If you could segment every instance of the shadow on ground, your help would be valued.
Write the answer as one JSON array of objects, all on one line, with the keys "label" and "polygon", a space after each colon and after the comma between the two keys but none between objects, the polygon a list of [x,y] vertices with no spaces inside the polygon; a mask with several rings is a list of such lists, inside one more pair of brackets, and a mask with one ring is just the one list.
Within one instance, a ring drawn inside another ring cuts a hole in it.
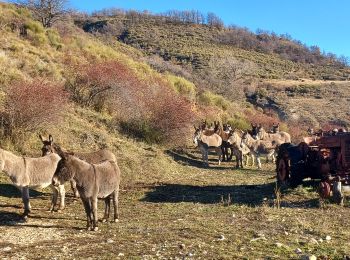
[{"label": "shadow on ground", "polygon": [[15,225],[18,223],[23,223],[24,221],[22,214],[20,214],[13,212],[9,212],[1,210],[0,213],[0,226],[6,226]]},{"label": "shadow on ground", "polygon": [[[21,197],[21,191],[14,186],[10,184],[0,184],[0,197],[5,197],[9,198],[16,197]],[[45,193],[30,189],[30,197],[34,197],[46,196],[47,194]]]},{"label": "shadow on ground", "polygon": [[[200,186],[177,184],[163,184],[155,187],[150,191],[146,192],[144,197],[141,201],[156,203],[178,203],[185,202],[209,204],[227,203],[229,196],[232,205],[244,205],[252,207],[266,205],[273,206],[274,198],[275,182],[255,185],[237,185],[225,186],[221,185],[209,186]],[[280,206],[294,208],[314,208],[319,206],[319,199],[302,199],[304,200],[283,202],[284,203]]]},{"label": "shadow on ground", "polygon": [[228,198],[229,193],[233,204],[244,204],[252,206],[261,205],[265,197],[271,197],[274,189],[274,183],[270,184],[256,185],[243,185],[223,186],[219,185],[213,186],[200,186],[176,184],[165,184],[154,187],[153,191],[146,192],[145,197],[141,200],[156,203],[174,203],[187,202],[207,204],[214,204],[219,203]]},{"label": "shadow on ground", "polygon": [[[191,166],[193,167],[207,169],[224,170],[231,169],[235,169],[236,163],[234,159],[228,162],[223,162],[220,167],[218,164],[218,159],[215,153],[216,152],[213,152],[209,153],[210,157],[208,160],[210,166],[208,167],[204,164],[201,158],[201,154],[199,151],[195,150],[187,151],[189,150],[178,149],[180,150],[166,150],[165,153],[173,158],[173,160],[183,165]],[[249,171],[259,171],[261,170],[255,169],[249,169]],[[238,168],[241,170],[246,170],[244,169]]]}]

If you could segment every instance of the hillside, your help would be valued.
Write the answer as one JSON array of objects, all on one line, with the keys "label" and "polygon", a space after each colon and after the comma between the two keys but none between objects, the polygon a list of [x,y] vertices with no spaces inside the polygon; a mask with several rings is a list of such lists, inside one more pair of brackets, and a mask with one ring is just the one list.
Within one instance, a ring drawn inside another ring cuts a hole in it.
[{"label": "hillside", "polygon": [[[328,56],[324,56],[313,49],[309,50],[298,42],[264,33],[257,35],[245,31],[241,28],[217,28],[206,25],[171,21],[167,17],[130,13],[119,14],[112,16],[104,16],[98,15],[82,19],[75,18],[76,23],[85,30],[104,40],[116,38],[120,41],[138,49],[147,56],[146,61],[152,66],[160,71],[168,71],[184,77],[194,82],[201,90],[209,90],[224,97],[229,100],[240,103],[250,102],[256,107],[267,108],[249,97],[260,93],[261,89],[268,90],[266,95],[273,99],[274,106],[269,106],[277,115],[284,115],[279,119],[292,121],[296,124],[303,123],[306,129],[309,124],[316,127],[329,124],[344,126],[349,125],[348,93],[350,68],[336,61]],[[299,89],[303,87],[305,80],[320,90],[315,94],[307,94],[295,91],[291,94],[285,91],[286,87]],[[266,41],[277,50],[268,52],[264,49],[257,51]],[[271,81],[279,82],[278,86],[284,86],[284,81],[288,81],[288,86],[275,88],[269,86]],[[300,111],[301,117],[293,115],[296,110]],[[288,52],[278,54],[278,49]],[[236,44],[237,40],[245,43]],[[334,105],[334,109],[327,109]],[[322,112],[323,107],[327,108]],[[337,93],[340,95],[338,100]]]},{"label": "hillside", "polygon": [[[145,34],[138,40],[136,29],[121,42],[109,34],[85,32],[82,28],[86,21],[71,14],[51,28],[44,28],[28,10],[14,5],[0,3],[0,148],[21,156],[26,170],[25,157],[40,157],[42,145],[38,135],[53,136],[54,141],[69,151],[88,152],[107,147],[115,153],[122,177],[120,195],[120,222],[101,222],[96,232],[86,230],[86,216],[82,202],[74,198],[67,182],[66,207],[63,211],[48,212],[52,192],[50,188],[29,190],[32,210],[27,220],[23,219],[22,197],[5,172],[0,172],[0,259],[263,259],[296,259],[314,256],[320,259],[347,259],[350,255],[350,204],[348,194],[343,207],[333,203],[332,199],[319,199],[317,180],[309,180],[295,189],[277,187],[275,164],[263,162],[263,170],[250,165],[242,169],[234,168],[235,162],[217,163],[217,156],[209,155],[210,168],[203,166],[201,153],[192,143],[193,127],[203,120],[229,122],[235,127],[244,130],[251,127],[250,122],[261,122],[266,126],[279,121],[276,116],[288,121],[281,122],[281,128],[291,133],[294,139],[303,135],[307,125],[324,121],[328,123],[331,117],[344,118],[348,115],[349,87],[345,68],[330,67],[330,75],[335,75],[340,81],[305,79],[286,80],[289,69],[304,76],[311,72],[306,65],[284,60],[277,56],[244,50],[215,42],[215,37],[220,33],[205,26],[168,24],[179,34],[176,40],[179,48],[167,49],[173,32],[163,31],[168,27],[152,25],[156,37],[166,35],[161,47]],[[103,201],[98,202],[98,217],[103,215]],[[313,104],[321,106],[322,110],[314,111]],[[147,43],[150,48],[147,52],[142,45]],[[234,79],[227,77],[230,73],[235,73]],[[1,166],[6,163],[0,155]],[[194,57],[191,49],[197,49]],[[229,61],[232,67],[224,67]]]}]

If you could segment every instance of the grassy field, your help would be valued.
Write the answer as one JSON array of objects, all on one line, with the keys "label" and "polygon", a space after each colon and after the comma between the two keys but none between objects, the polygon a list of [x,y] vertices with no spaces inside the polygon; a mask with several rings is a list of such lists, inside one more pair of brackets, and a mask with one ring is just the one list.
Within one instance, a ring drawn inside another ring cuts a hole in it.
[{"label": "grassy field", "polygon": [[[213,156],[210,168],[202,168],[197,151],[190,149],[183,151],[165,151],[138,143],[133,144],[145,152],[140,159],[146,168],[140,168],[138,173],[130,172],[128,163],[122,154],[118,156],[124,178],[120,198],[121,219],[119,223],[99,223],[100,230],[96,232],[85,230],[86,220],[81,200],[75,200],[67,187],[67,208],[62,212],[48,213],[50,194],[49,190],[31,192],[33,211],[26,223],[21,220],[22,204],[18,192],[3,173],[0,177],[0,257],[12,259],[79,259],[83,258],[116,259],[187,259],[299,259],[303,256],[315,255],[320,259],[342,259],[346,256],[350,256],[350,208],[348,196],[344,208],[327,201],[320,202],[316,190],[317,182],[308,181],[294,190],[283,190],[279,208],[275,197],[274,166],[270,164],[263,164],[264,170],[256,170],[254,166],[241,170],[234,169],[232,162],[217,166]],[[99,201],[99,216],[102,217],[103,202]],[[149,166],[159,162],[159,168]]]}]

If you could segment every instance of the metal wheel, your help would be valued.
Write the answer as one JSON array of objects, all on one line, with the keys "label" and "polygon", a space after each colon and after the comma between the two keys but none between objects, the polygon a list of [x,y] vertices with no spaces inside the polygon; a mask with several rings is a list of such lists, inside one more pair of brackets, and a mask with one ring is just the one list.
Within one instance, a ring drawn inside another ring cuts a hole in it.
[{"label": "metal wheel", "polygon": [[287,164],[285,160],[283,158],[281,159],[277,162],[277,179],[279,182],[283,182],[287,180],[288,176],[287,168]]},{"label": "metal wheel", "polygon": [[325,181],[322,181],[319,185],[319,187],[318,191],[321,198],[328,198],[330,195],[331,191],[331,187],[329,183]]}]

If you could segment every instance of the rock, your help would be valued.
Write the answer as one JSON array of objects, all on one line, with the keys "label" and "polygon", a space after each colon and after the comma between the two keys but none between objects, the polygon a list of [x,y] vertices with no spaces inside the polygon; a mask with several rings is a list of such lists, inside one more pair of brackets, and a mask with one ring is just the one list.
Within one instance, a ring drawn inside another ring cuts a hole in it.
[{"label": "rock", "polygon": [[278,242],[274,244],[279,248],[280,248],[284,245],[283,244]]},{"label": "rock", "polygon": [[311,238],[309,242],[312,244],[320,244],[318,242],[315,238]]},{"label": "rock", "polygon": [[181,243],[183,244],[179,244],[179,248],[181,249],[185,249],[186,248],[185,244]]},{"label": "rock", "polygon": [[124,256],[124,253],[119,253],[118,256]]},{"label": "rock", "polygon": [[111,239],[107,239],[106,243],[107,242],[108,243],[112,243],[115,242]]},{"label": "rock", "polygon": [[330,241],[331,240],[331,236],[327,235],[325,239],[326,241]]},{"label": "rock", "polygon": [[321,244],[323,241],[323,239],[321,238],[318,240]]},{"label": "rock", "polygon": [[12,248],[8,246],[1,249],[3,250],[1,251],[8,252],[12,250]]},{"label": "rock", "polygon": [[222,241],[225,240],[225,236],[224,235],[220,235],[218,239],[218,240]]},{"label": "rock", "polygon": [[300,259],[303,260],[317,260],[317,257],[314,255],[303,255],[303,257],[302,255]]},{"label": "rock", "polygon": [[300,254],[302,253],[302,250],[299,248],[298,247],[295,251],[295,253]]}]

